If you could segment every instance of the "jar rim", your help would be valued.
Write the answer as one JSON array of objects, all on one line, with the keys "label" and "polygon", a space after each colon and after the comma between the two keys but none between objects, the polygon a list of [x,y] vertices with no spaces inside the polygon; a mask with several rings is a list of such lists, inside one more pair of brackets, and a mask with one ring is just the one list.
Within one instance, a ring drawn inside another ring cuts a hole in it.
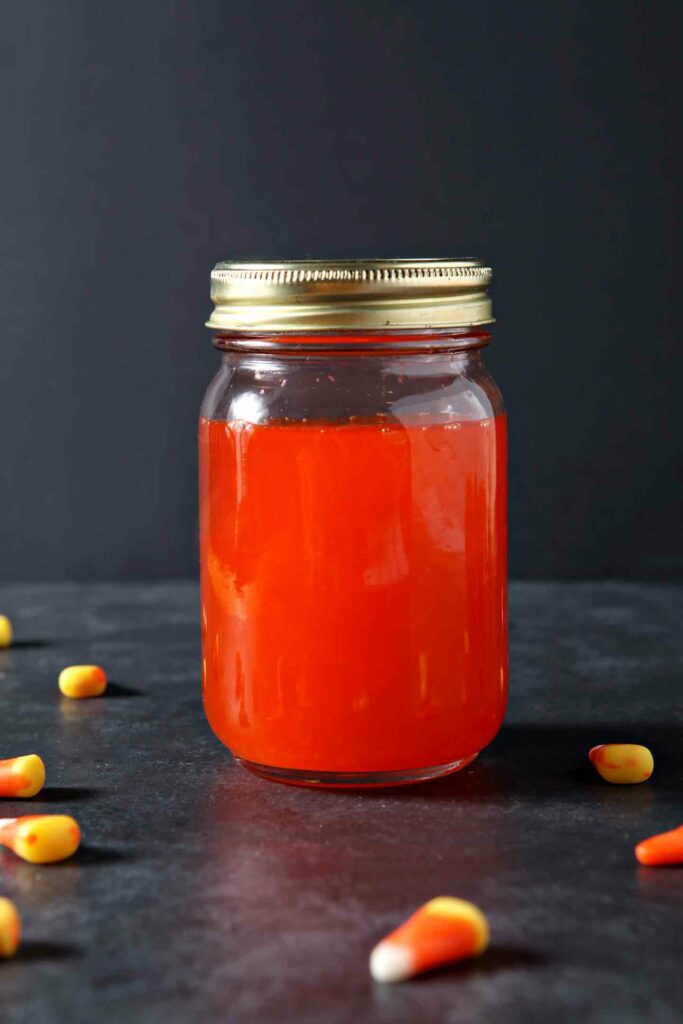
[{"label": "jar rim", "polygon": [[424,330],[455,327],[471,327],[493,323],[491,300],[487,290],[492,278],[492,269],[479,258],[459,259],[416,259],[292,260],[276,262],[219,262],[211,273],[211,297],[214,309],[206,325],[214,330],[249,334],[270,331],[284,334],[319,333],[353,330]]}]

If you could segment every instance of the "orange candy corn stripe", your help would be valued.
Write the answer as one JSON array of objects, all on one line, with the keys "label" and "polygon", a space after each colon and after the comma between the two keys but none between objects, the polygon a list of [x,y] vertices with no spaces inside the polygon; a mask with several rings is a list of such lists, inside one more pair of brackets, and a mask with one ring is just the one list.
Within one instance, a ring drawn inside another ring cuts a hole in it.
[{"label": "orange candy corn stripe", "polygon": [[637,744],[603,744],[592,748],[589,753],[589,759],[604,780],[616,784],[633,784],[643,782],[651,776],[654,769],[654,762],[651,752],[647,747]]},{"label": "orange candy corn stripe", "polygon": [[80,843],[80,830],[78,824],[72,817],[65,815],[30,815],[16,818],[0,819],[0,843],[28,862],[41,864],[57,862],[68,858],[77,850]]},{"label": "orange candy corn stripe", "polygon": [[0,958],[10,958],[14,956],[20,944],[21,934],[21,920],[16,907],[12,901],[0,896]]},{"label": "orange candy corn stripe", "polygon": [[374,980],[382,982],[396,982],[445,964],[477,956],[485,950],[489,941],[489,928],[485,917],[477,907],[467,901],[450,897],[438,897],[423,905],[403,924],[375,947],[370,958],[370,970]]},{"label": "orange candy corn stripe", "polygon": [[40,792],[44,785],[46,772],[44,764],[41,758],[35,754],[31,754],[0,761],[0,798],[30,798]]},{"label": "orange candy corn stripe", "polygon": [[663,866],[683,863],[683,825],[670,831],[658,834],[642,841],[635,847],[635,856],[640,863],[647,866]]}]

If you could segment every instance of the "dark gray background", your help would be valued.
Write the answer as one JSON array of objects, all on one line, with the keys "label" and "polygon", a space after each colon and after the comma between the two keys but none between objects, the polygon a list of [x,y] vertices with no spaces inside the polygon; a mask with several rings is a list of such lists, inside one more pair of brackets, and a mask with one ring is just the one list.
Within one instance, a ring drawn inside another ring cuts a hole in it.
[{"label": "dark gray background", "polygon": [[391,255],[482,255],[495,265],[496,336],[489,361],[506,397],[511,420],[511,573],[520,576],[673,576],[683,574],[677,475],[681,354],[674,307],[680,270],[673,252],[678,193],[674,98],[680,91],[674,2],[468,2],[299,0],[295,2],[35,0],[2,4],[0,211],[2,345],[0,363],[0,579],[186,577],[196,571],[195,424],[200,397],[217,363],[205,330],[210,266],[219,258]]}]

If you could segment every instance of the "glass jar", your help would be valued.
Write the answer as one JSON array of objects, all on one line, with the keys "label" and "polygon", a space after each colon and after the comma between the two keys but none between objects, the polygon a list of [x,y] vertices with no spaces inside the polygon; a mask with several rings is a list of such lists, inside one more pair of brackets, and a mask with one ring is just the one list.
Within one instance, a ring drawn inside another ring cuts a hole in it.
[{"label": "glass jar", "polygon": [[368,261],[279,264],[219,264],[213,275],[215,347],[222,352],[221,365],[204,398],[199,426],[201,579],[204,706],[212,728],[243,765],[270,779],[307,785],[366,786],[416,782],[453,772],[469,764],[496,734],[504,714],[507,692],[506,550],[506,421],[500,393],[485,367],[481,350],[490,340],[489,270],[476,260],[459,261]]}]

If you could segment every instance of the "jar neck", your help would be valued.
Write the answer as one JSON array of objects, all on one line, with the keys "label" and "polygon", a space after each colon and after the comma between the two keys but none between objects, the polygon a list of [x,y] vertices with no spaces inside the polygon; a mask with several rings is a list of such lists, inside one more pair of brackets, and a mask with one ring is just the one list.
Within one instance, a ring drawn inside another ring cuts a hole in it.
[{"label": "jar neck", "polygon": [[251,373],[258,379],[285,374],[298,367],[313,375],[312,380],[329,379],[330,372],[337,378],[346,374],[354,378],[354,386],[359,387],[359,373],[367,381],[375,378],[420,379],[451,378],[455,376],[468,376],[487,372],[481,350],[473,347],[460,349],[446,348],[403,349],[392,345],[370,348],[323,350],[307,347],[296,349],[278,346],[273,349],[227,349],[222,351],[223,370]]},{"label": "jar neck", "polygon": [[309,354],[334,352],[347,354],[362,353],[423,353],[443,351],[454,352],[480,349],[488,345],[491,339],[491,332],[482,326],[405,332],[395,331],[389,332],[373,331],[361,332],[309,333],[285,334],[217,333],[213,339],[213,346],[222,352],[251,351]]}]

